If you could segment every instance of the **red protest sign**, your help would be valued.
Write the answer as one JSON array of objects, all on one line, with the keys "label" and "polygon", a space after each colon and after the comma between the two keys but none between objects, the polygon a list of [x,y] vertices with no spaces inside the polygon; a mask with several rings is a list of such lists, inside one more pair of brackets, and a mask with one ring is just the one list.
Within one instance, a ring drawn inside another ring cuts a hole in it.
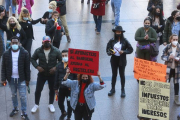
[{"label": "red protest sign", "polygon": [[68,55],[68,65],[71,71],[71,73],[84,74],[90,75],[94,75],[96,76],[99,69],[99,52],[97,51],[84,50],[80,49],[75,49],[69,48]]}]

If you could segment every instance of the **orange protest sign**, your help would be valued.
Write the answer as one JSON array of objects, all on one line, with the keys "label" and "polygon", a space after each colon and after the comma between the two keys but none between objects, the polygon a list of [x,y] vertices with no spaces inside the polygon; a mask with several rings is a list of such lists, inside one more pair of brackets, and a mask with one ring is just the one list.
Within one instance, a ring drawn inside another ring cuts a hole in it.
[{"label": "orange protest sign", "polygon": [[166,65],[154,62],[141,59],[135,58],[134,59],[134,77],[139,80],[139,78],[151,80],[161,81],[162,82],[166,82],[166,71],[167,67]]}]

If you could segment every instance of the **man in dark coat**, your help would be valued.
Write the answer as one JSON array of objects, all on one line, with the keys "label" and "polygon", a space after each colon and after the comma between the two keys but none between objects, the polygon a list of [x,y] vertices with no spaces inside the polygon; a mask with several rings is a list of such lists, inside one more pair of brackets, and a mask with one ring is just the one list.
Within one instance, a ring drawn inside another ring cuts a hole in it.
[{"label": "man in dark coat", "polygon": [[10,114],[10,117],[12,117],[19,111],[18,107],[17,90],[18,89],[21,102],[21,109],[22,111],[21,116],[26,119],[24,120],[29,120],[29,119],[26,113],[27,104],[26,95],[26,86],[30,85],[29,84],[30,78],[30,61],[28,52],[22,47],[20,46],[20,42],[19,38],[15,36],[10,39],[11,41],[11,46],[3,55],[2,60],[2,64],[1,77],[2,85],[5,86],[7,82],[5,81],[7,80],[11,89],[12,96],[12,100],[14,108]]}]

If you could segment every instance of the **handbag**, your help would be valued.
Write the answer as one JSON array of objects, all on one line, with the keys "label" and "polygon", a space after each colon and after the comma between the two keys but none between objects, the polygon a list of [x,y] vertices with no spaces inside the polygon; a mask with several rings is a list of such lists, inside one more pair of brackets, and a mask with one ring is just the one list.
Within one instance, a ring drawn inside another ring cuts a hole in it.
[{"label": "handbag", "polygon": [[12,0],[12,4],[15,5],[17,5],[17,0]]},{"label": "handbag", "polygon": [[150,43],[150,54],[152,57],[156,57],[159,53],[159,49],[157,45],[154,43]]},{"label": "handbag", "polygon": [[99,7],[99,3],[94,3],[93,5],[93,9],[98,9]]}]

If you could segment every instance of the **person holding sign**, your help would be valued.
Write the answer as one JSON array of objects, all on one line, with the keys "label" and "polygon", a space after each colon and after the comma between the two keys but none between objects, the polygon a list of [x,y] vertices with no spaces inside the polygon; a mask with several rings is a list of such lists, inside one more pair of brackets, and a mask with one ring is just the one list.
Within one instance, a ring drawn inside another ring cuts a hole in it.
[{"label": "person holding sign", "polygon": [[[70,120],[72,112],[72,109],[70,105],[70,95],[71,91],[70,88],[67,87],[63,85],[62,84],[63,77],[64,77],[66,73],[66,69],[68,68],[68,50],[63,50],[62,53],[62,62],[60,62],[60,63],[57,67],[56,73],[55,76],[55,85],[54,87],[56,95],[58,95],[58,104],[61,111],[61,115],[60,119],[64,119],[64,118],[67,114],[67,120]],[[70,74],[68,78],[68,79],[73,80],[77,80],[77,74]],[[64,102],[66,97],[67,101],[67,105],[68,109],[67,110],[68,112],[65,111]]]},{"label": "person holding sign", "polygon": [[137,41],[137,45],[135,46],[137,46],[136,51],[136,57],[142,59],[152,61],[153,58],[151,58],[150,49],[150,44],[153,45],[150,43],[155,43],[157,39],[157,34],[155,30],[151,27],[150,26],[151,22],[149,18],[146,18],[144,21],[144,27],[141,27],[136,31],[135,36],[135,40]]},{"label": "person holding sign", "polygon": [[173,34],[174,35],[171,35],[169,39],[170,45],[169,43],[163,51],[163,56],[162,54],[161,59],[165,61],[165,63],[167,66],[167,75],[166,77],[168,82],[170,82],[171,78],[172,76],[174,80],[174,86],[175,98],[174,100],[175,104],[180,105],[179,98],[179,84],[180,74],[178,70],[179,70],[179,66],[178,66],[180,58],[180,48],[178,42],[178,36]]},{"label": "person holding sign", "polygon": [[63,79],[64,81],[61,83],[64,85],[70,88],[71,88],[71,95],[70,104],[74,112],[75,116],[75,120],[83,120],[81,119],[87,120],[91,120],[92,114],[94,111],[95,106],[96,104],[94,94],[95,91],[103,89],[106,85],[103,81],[100,76],[100,74],[98,71],[99,82],[101,83],[95,83],[93,80],[92,76],[84,74],[79,74],[77,80],[73,80],[67,79],[71,72],[69,69],[67,69],[66,74]]},{"label": "person holding sign", "polygon": [[121,26],[117,26],[112,30],[114,33],[114,38],[111,39],[108,43],[106,49],[107,54],[112,57],[110,61],[112,70],[112,81],[111,83],[112,87],[108,95],[111,96],[115,93],[115,88],[117,73],[118,68],[119,68],[119,72],[121,80],[121,97],[125,97],[125,88],[124,90],[125,84],[125,75],[124,75],[126,63],[127,63],[126,58],[126,54],[131,54],[133,51],[133,49],[131,45],[128,41],[129,40],[125,39],[123,33],[125,32]]}]

